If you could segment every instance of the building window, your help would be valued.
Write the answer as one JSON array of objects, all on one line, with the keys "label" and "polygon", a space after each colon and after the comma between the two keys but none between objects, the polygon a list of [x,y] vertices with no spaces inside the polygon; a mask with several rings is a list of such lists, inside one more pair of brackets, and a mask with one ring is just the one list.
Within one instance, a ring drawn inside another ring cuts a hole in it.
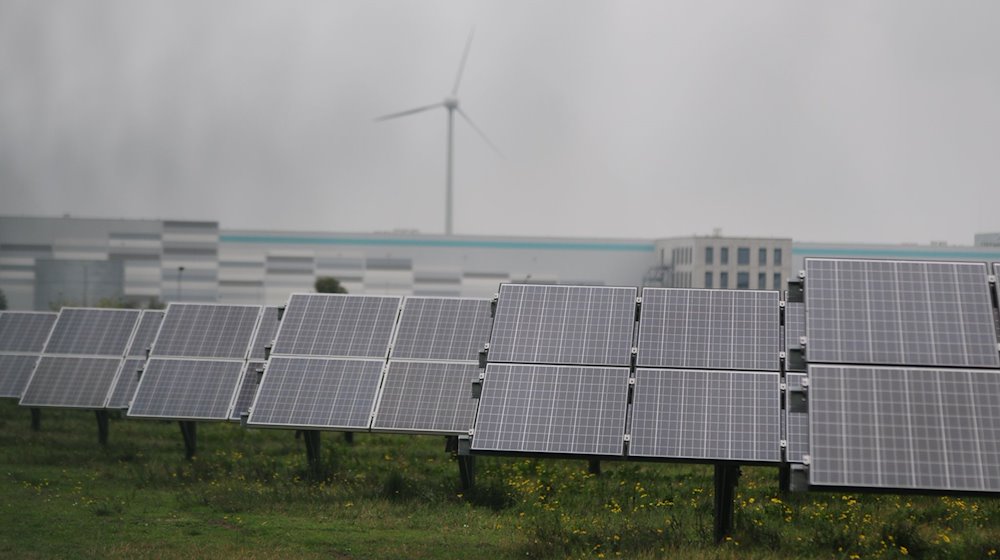
[{"label": "building window", "polygon": [[713,273],[710,271],[706,271],[704,278],[704,288],[710,289],[713,288]]},{"label": "building window", "polygon": [[762,290],[766,290],[766,273],[760,272],[758,275],[758,282],[757,289]]},{"label": "building window", "polygon": [[758,252],[759,256],[758,261],[758,266],[766,266],[767,262],[767,248],[760,248]]},{"label": "building window", "polygon": [[713,263],[714,257],[714,248],[710,246],[705,248],[705,265],[711,265],[715,263]]},{"label": "building window", "polygon": [[775,248],[773,252],[773,262],[774,266],[782,266],[782,248]]},{"label": "building window", "polygon": [[783,290],[782,281],[782,277],[781,273],[774,273],[773,277],[774,285],[774,290]]},{"label": "building window", "polygon": [[737,257],[737,265],[741,266],[750,264],[750,249],[747,247],[739,247]]},{"label": "building window", "polygon": [[749,273],[745,271],[737,272],[737,280],[736,289],[749,289]]},{"label": "building window", "polygon": [[722,271],[724,272],[720,272],[720,277],[719,275],[720,280],[719,287],[723,289],[729,289],[729,276],[728,272]]},{"label": "building window", "polygon": [[729,247],[720,247],[720,265],[729,265]]}]

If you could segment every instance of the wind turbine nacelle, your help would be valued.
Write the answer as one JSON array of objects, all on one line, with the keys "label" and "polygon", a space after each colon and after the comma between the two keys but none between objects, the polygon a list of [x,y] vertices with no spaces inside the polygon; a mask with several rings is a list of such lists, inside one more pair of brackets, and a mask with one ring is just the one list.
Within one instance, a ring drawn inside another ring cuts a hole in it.
[{"label": "wind turbine nacelle", "polygon": [[444,100],[443,104],[447,109],[452,110],[458,109],[459,101],[456,97],[448,97]]}]

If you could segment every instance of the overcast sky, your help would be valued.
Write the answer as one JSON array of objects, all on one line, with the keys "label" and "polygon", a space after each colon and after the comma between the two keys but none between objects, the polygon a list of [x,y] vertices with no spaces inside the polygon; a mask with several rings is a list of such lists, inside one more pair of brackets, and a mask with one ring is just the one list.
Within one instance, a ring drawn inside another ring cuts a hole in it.
[{"label": "overcast sky", "polygon": [[456,122],[455,231],[462,234],[652,238],[707,233],[720,226],[727,235],[786,236],[805,241],[971,243],[974,232],[1000,231],[1000,2],[840,2],[580,2],[103,1],[0,1],[0,214],[220,220],[222,228],[361,232],[410,229],[439,234],[444,228],[446,110],[439,109],[376,124],[376,116],[442,101],[450,93],[470,29],[476,30],[459,94],[461,106],[504,153],[501,158],[462,120]]}]

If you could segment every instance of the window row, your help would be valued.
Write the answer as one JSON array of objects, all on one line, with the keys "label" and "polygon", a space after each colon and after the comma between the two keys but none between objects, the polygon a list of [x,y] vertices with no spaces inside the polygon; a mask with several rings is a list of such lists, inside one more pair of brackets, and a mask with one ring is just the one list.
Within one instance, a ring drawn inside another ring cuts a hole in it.
[{"label": "window row", "polygon": [[[730,289],[730,276],[729,272],[723,271],[718,273],[718,286],[714,285],[715,274],[711,271],[706,271],[704,279],[704,288],[713,289],[713,288]],[[735,289],[751,289],[750,282],[750,274],[747,272],[737,272]],[[781,273],[774,273],[772,276],[772,283],[769,289],[778,290],[783,290],[782,279]],[[768,289],[767,282],[767,274],[762,272],[757,275],[757,282],[755,289],[763,290]]]},{"label": "window row", "polygon": [[[737,247],[737,265],[750,265],[751,257],[751,251],[749,247]],[[704,256],[704,264],[709,265],[715,264],[715,247],[711,246],[706,246]],[[762,266],[767,266],[768,262],[767,254],[768,250],[765,246],[758,249],[757,265]],[[729,247],[719,247],[719,265],[729,265]],[[782,266],[782,261],[783,257],[781,248],[774,248],[772,252],[772,266]]]}]

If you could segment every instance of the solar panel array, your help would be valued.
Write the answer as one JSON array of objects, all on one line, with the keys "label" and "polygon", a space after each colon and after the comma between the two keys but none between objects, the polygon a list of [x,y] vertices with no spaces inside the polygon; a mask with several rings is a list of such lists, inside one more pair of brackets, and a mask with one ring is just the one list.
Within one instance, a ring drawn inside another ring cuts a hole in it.
[{"label": "solar panel array", "polygon": [[155,340],[165,313],[159,310],[143,310],[139,322],[126,353],[126,357],[114,382],[105,407],[112,409],[126,409],[130,404],[139,380],[139,371],[145,363],[147,353]]},{"label": "solar panel array", "polygon": [[931,369],[847,366],[810,366],[810,449],[812,461],[809,472],[811,484],[892,489],[924,489],[1000,492],[1000,370]]},{"label": "solar panel array", "polygon": [[29,379],[36,362],[43,349],[52,327],[57,317],[57,313],[43,312],[0,311],[0,398],[20,398]]},{"label": "solar panel array", "polygon": [[370,425],[402,298],[387,296],[355,296],[340,294],[292,294],[278,329],[273,350],[249,412],[248,425],[263,427],[293,427],[311,429],[367,430]]},{"label": "solar panel array", "polygon": [[260,318],[249,355],[249,359],[253,361],[265,362],[265,347],[273,343],[279,327],[279,308],[275,306],[265,306],[261,311]]},{"label": "solar panel array", "polygon": [[240,382],[230,415],[229,419],[233,421],[241,421],[243,415],[248,414],[253,401],[256,394],[261,375],[265,367],[266,362],[262,361],[250,361],[246,364],[243,376]]},{"label": "solar panel array", "polygon": [[636,369],[631,422],[630,456],[750,462],[778,462],[780,458],[780,426],[779,377],[778,373],[691,370],[645,369]]},{"label": "solar panel array", "polygon": [[638,367],[653,367],[776,371],[780,369],[779,358],[780,312],[778,291],[745,291],[643,288],[637,362]]},{"label": "solar panel array", "polygon": [[472,449],[477,451],[534,452],[596,456],[621,456],[624,451],[624,439],[629,380],[629,368],[490,363],[486,366],[486,379],[480,399]]},{"label": "solar panel array", "polygon": [[491,302],[485,299],[430,297],[409,297],[405,300],[392,350],[392,359],[420,360],[477,361],[479,352],[489,340],[491,322]]},{"label": "solar panel array", "polygon": [[63,308],[60,312],[20,400],[21,406],[100,409],[104,408],[140,316],[138,310],[81,308]]},{"label": "solar panel array", "polygon": [[621,366],[628,366],[630,362],[637,290],[633,288],[589,287],[550,285],[502,284],[500,291],[490,344],[489,359],[494,362]]},{"label": "solar panel array", "polygon": [[146,364],[128,411],[128,417],[188,420],[227,420],[230,416],[230,408],[239,387],[248,354],[261,310],[260,306],[175,303],[168,306],[152,349],[150,360]]},{"label": "solar panel array", "polygon": [[807,358],[810,362],[828,363],[962,367],[1000,367],[1000,357],[985,263],[950,263],[816,259],[806,259],[806,294],[808,343]]}]

